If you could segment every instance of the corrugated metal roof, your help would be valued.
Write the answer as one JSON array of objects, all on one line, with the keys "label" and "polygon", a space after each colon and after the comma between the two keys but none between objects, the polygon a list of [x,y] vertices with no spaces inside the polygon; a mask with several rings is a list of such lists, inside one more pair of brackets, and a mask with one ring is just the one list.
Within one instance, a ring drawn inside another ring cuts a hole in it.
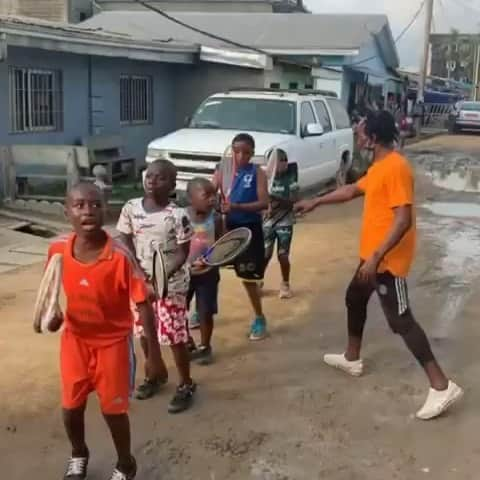
[{"label": "corrugated metal roof", "polygon": [[[184,22],[214,34],[255,48],[268,50],[313,50],[317,49],[346,50],[357,49],[368,42],[372,36],[380,33],[384,28],[388,28],[388,18],[384,15],[317,14],[241,13],[214,13],[168,12],[173,16]],[[153,12],[119,11],[105,11],[96,15],[80,25],[89,28],[100,28],[106,31],[115,31],[141,38],[150,39],[160,35],[180,41],[212,46],[225,46],[220,42],[181,26]]]},{"label": "corrugated metal roof", "polygon": [[103,43],[108,42],[114,45],[122,46],[139,47],[146,49],[150,48],[154,50],[158,50],[162,49],[189,52],[193,53],[199,51],[199,46],[191,43],[177,41],[173,41],[171,37],[156,35],[148,38],[144,36],[138,37],[127,32],[116,31],[113,29],[106,31],[101,28],[83,26],[75,26],[70,24],[17,16],[0,16],[0,33],[10,33],[15,32],[16,35],[32,36],[39,35],[51,35],[65,41],[72,40],[85,40],[92,44],[96,42]]}]

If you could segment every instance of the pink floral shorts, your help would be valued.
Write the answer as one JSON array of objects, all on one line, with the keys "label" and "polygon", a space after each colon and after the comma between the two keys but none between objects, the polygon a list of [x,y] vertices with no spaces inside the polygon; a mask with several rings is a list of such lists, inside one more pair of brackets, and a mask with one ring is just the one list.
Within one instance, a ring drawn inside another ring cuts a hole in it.
[{"label": "pink floral shorts", "polygon": [[[188,326],[186,300],[186,296],[177,294],[157,301],[152,304],[155,313],[159,343],[166,346],[176,345],[188,342],[189,335],[188,330]],[[137,337],[144,336],[144,330],[136,314],[135,319],[134,332]]]}]

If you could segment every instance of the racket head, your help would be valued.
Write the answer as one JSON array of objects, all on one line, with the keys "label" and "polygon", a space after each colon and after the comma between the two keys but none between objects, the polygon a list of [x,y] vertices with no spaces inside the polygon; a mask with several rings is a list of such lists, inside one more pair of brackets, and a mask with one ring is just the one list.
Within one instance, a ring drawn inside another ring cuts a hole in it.
[{"label": "racket head", "polygon": [[54,254],[50,259],[42,277],[38,291],[34,309],[34,326],[39,328],[40,332],[44,333],[49,331],[49,326],[53,319],[61,315],[61,311],[59,301],[62,279],[63,267],[63,256],[60,254]]},{"label": "racket head", "polygon": [[219,169],[220,177],[221,181],[220,186],[222,196],[224,199],[228,199],[230,195],[233,182],[235,174],[235,165],[234,163],[232,147],[229,145],[225,150],[220,162]]},{"label": "racket head", "polygon": [[247,249],[250,244],[252,236],[251,230],[245,227],[240,227],[227,233],[215,242],[203,258],[205,264],[211,267],[218,267],[226,265],[232,262]]},{"label": "racket head", "polygon": [[267,162],[265,167],[265,171],[267,178],[268,192],[271,193],[274,181],[277,173],[278,163],[278,151],[275,147],[268,156]]},{"label": "racket head", "polygon": [[153,286],[158,299],[162,299],[166,297],[168,293],[168,281],[167,268],[165,259],[164,255],[162,251],[158,246],[154,250],[152,271],[153,273],[152,280]]}]

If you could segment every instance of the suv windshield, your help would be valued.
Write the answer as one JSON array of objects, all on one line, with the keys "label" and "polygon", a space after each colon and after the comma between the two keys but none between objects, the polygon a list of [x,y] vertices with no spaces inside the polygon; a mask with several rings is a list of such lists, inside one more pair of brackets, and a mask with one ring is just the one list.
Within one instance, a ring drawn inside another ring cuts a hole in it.
[{"label": "suv windshield", "polygon": [[263,132],[289,134],[296,134],[296,104],[290,101],[244,98],[215,97],[208,100],[201,105],[191,120],[190,128],[209,128]]}]

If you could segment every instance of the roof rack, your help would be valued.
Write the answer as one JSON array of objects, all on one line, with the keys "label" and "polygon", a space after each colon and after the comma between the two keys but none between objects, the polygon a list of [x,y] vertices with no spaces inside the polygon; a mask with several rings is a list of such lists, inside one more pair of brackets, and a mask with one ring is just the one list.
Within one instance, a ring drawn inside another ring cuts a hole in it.
[{"label": "roof rack", "polygon": [[331,91],[324,90],[306,89],[286,89],[268,88],[246,87],[229,88],[226,93],[248,91],[254,92],[277,93],[281,94],[284,93],[294,93],[300,95],[320,95],[329,97],[338,98],[338,96],[335,92]]}]

